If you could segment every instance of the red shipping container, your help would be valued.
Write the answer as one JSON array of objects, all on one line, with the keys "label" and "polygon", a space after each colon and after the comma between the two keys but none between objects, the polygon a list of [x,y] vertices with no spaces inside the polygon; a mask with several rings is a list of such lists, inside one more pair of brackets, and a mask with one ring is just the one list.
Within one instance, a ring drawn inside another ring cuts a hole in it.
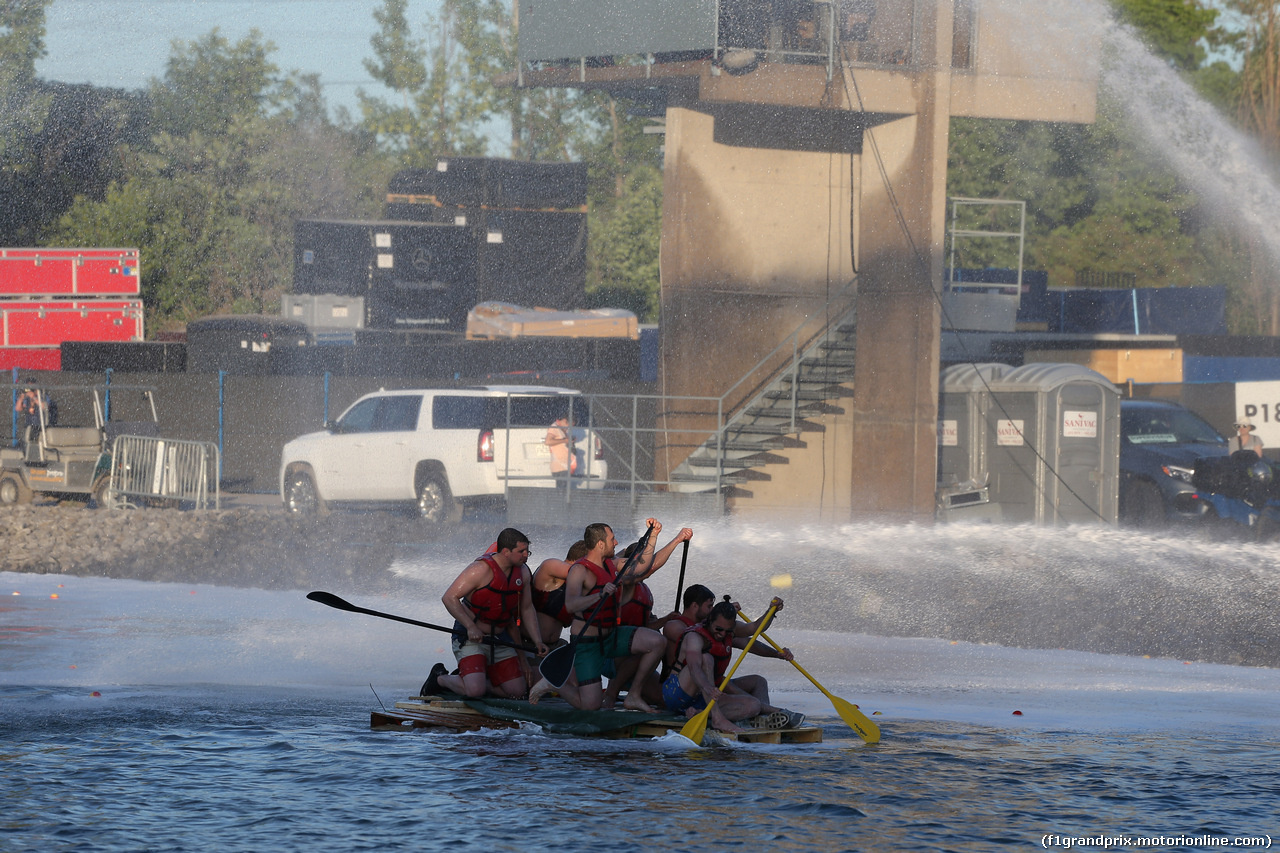
[{"label": "red shipping container", "polygon": [[37,348],[58,348],[63,341],[140,341],[144,339],[142,300],[74,300],[42,301],[0,300],[0,347]]},{"label": "red shipping container", "polygon": [[0,347],[0,370],[11,370],[15,368],[26,370],[41,370],[56,371],[61,369],[61,348],[49,349],[38,349],[6,348]]},{"label": "red shipping container", "polygon": [[0,248],[0,297],[29,296],[137,296],[140,292],[140,274],[139,253],[138,249],[48,248]]}]

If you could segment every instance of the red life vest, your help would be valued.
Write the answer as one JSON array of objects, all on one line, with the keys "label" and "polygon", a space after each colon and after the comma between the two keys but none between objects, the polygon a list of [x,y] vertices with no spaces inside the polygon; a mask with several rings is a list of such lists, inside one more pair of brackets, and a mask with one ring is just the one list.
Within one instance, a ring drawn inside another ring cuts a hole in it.
[{"label": "red life vest", "polygon": [[573,620],[573,616],[564,605],[566,595],[564,585],[552,590],[546,591],[535,588],[531,590],[535,610],[548,615],[557,620],[563,626],[569,626]]},{"label": "red life vest", "polygon": [[[595,611],[588,623],[606,631],[611,631],[617,623],[618,612],[616,595],[611,595],[590,606],[585,613],[574,613],[578,618],[587,621],[587,616]],[[616,582],[617,572],[611,559],[606,559],[606,567],[597,566],[584,556],[576,562],[589,570],[595,579],[595,583],[585,595],[590,595],[600,592],[606,584]]]},{"label": "red life vest", "polygon": [[[727,668],[732,652],[732,633],[729,638],[729,643],[723,643],[715,638],[704,624],[698,623],[687,628],[682,636],[692,633],[697,633],[705,639],[705,651],[712,656],[714,661],[713,672],[717,687],[722,679]],[[686,663],[683,659],[683,652],[673,670],[678,672]]]},{"label": "red life vest", "polygon": [[634,587],[633,597],[620,608],[619,625],[643,627],[648,624],[652,616],[654,599],[651,591],[644,582],[640,582]]},{"label": "red life vest", "polygon": [[520,597],[524,581],[523,566],[513,566],[509,574],[505,574],[493,559],[487,555],[479,558],[491,568],[493,575],[489,583],[471,593],[463,600],[471,610],[476,621],[485,622],[496,625],[504,625],[519,614]]}]

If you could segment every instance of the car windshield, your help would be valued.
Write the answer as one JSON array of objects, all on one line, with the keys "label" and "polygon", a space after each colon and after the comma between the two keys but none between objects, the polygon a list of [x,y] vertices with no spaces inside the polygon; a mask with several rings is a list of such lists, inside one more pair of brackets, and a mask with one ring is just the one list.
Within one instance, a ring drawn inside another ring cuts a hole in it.
[{"label": "car windshield", "polygon": [[1129,444],[1154,445],[1189,444],[1195,443],[1225,445],[1225,439],[1205,421],[1190,411],[1177,409],[1155,409],[1139,408],[1122,411],[1122,435]]}]

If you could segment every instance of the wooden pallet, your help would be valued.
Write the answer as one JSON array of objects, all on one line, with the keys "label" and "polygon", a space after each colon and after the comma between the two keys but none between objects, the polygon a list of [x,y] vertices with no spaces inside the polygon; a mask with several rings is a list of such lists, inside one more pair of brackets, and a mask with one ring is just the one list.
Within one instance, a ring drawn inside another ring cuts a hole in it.
[{"label": "wooden pallet", "polygon": [[[394,710],[371,711],[371,728],[381,731],[402,731],[416,729],[429,729],[454,732],[517,728],[521,723],[488,716],[468,706],[463,701],[421,697],[396,703]],[[716,738],[751,743],[821,743],[823,738],[821,726],[805,725],[794,729],[752,729],[737,733],[713,732]],[[650,738],[660,737],[683,728],[684,720],[649,720],[591,736],[609,739]]]}]

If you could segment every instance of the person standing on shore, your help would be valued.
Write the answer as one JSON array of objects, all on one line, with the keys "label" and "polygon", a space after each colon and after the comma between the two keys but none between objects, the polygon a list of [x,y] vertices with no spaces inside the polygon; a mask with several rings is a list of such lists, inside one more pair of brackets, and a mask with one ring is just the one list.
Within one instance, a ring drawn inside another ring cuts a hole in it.
[{"label": "person standing on shore", "polygon": [[569,480],[576,467],[576,461],[571,418],[561,415],[548,429],[543,442],[549,449],[551,455],[550,470],[558,488],[568,488]]}]

